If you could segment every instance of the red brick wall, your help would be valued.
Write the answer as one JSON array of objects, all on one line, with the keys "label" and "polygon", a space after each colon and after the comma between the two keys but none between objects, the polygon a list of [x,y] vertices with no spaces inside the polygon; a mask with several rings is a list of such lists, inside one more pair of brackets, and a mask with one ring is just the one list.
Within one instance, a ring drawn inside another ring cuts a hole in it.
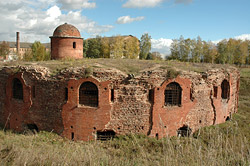
[{"label": "red brick wall", "polygon": [[[95,79],[91,78],[84,78],[86,79],[73,80],[69,80],[68,85],[68,99],[67,103],[63,106],[62,115],[64,130],[62,135],[70,139],[73,132],[74,134],[74,139],[79,140],[94,140],[96,131],[102,131],[107,128],[105,127],[110,120],[110,112],[111,108],[110,99],[110,92],[108,87],[109,81],[101,82]],[[88,81],[94,83],[98,88],[98,107],[92,107],[81,105],[79,103],[79,89],[82,83],[86,82]]]},{"label": "red brick wall", "polygon": [[[18,73],[9,77],[8,81],[7,79],[6,89],[6,93],[4,111],[4,119],[6,126],[7,127],[19,132],[23,131],[25,127],[22,125],[28,121],[27,115],[31,105],[32,105],[31,97],[30,95],[31,89],[29,85],[28,87],[23,79],[23,75],[22,73]],[[21,82],[23,86],[23,100],[15,99],[13,97],[12,86],[12,82],[14,78],[18,78]]]},{"label": "red brick wall", "polygon": [[[134,133],[160,137],[164,137],[168,135],[175,136],[179,128],[185,125],[190,127],[193,132],[201,127],[221,123],[223,123],[230,114],[237,112],[239,88],[239,72],[235,69],[226,71],[222,69],[208,72],[204,75],[199,73],[188,73],[180,74],[176,79],[170,79],[166,77],[167,71],[163,69],[154,71],[144,72],[135,77],[128,77],[121,72],[96,68],[90,78],[84,78],[85,69],[83,68],[77,70],[69,69],[65,72],[60,72],[54,76],[50,76],[48,69],[44,68],[26,67],[6,67],[0,71],[0,91],[3,95],[0,96],[0,125],[21,132],[27,129],[27,124],[35,124],[39,130],[53,131],[67,138],[71,139],[73,132],[75,140],[91,140],[95,139],[97,131],[113,130],[117,135]],[[94,83],[98,89],[98,107],[90,107],[79,104],[79,88],[81,84],[88,81]],[[172,82],[177,82],[182,89],[181,106],[164,106],[165,97],[164,92],[167,85]],[[14,78],[18,78],[22,83],[24,96],[23,101],[13,99],[12,94],[12,82]],[[230,99],[225,101],[221,99],[221,84],[223,80],[228,80],[230,87]],[[65,88],[68,88],[68,99],[65,101]],[[214,95],[214,86],[217,86],[217,99]],[[114,100],[111,102],[111,88],[114,92]],[[150,89],[153,98],[153,102],[149,97]]]},{"label": "red brick wall", "polygon": [[[164,137],[168,135],[176,135],[177,133],[178,128],[182,127],[186,122],[186,117],[189,112],[194,106],[196,102],[196,100],[192,101],[190,98],[191,81],[189,79],[177,77],[176,79],[170,79],[166,81],[159,87],[155,87],[154,90],[154,103],[152,111],[153,112],[152,116],[152,130],[150,134],[152,136],[156,136],[157,134],[159,138]],[[179,84],[182,89],[181,106],[165,106],[165,97],[164,93],[167,85],[172,82],[175,82]]]}]

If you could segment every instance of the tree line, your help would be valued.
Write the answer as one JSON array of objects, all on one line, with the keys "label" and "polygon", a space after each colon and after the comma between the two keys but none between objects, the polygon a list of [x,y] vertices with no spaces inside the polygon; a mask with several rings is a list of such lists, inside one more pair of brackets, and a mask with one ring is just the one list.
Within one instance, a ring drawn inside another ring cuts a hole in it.
[{"label": "tree line", "polygon": [[117,35],[119,36],[107,37],[102,37],[98,36],[95,38],[88,39],[83,41],[83,53],[84,57],[95,58],[128,58],[133,59],[138,57],[140,50],[139,46],[139,42],[137,38],[132,36],[123,36]]},{"label": "tree line", "polygon": [[23,60],[28,61],[43,61],[50,60],[51,58],[50,52],[48,51],[46,51],[46,49],[44,45],[38,41],[35,41],[31,46],[31,50],[26,51],[23,57]]},{"label": "tree line", "polygon": [[244,40],[239,40],[230,38],[229,40],[225,39],[221,41],[216,44],[210,41],[205,41],[201,39],[198,35],[197,39],[189,39],[191,38],[186,39],[182,36],[181,35],[179,39],[174,39],[171,45],[170,49],[171,53],[170,56],[166,57],[166,59],[173,59],[186,62],[197,62],[195,63],[204,62],[209,63],[232,64],[238,64],[236,65],[249,64],[250,62],[250,41],[248,40],[242,41]]}]

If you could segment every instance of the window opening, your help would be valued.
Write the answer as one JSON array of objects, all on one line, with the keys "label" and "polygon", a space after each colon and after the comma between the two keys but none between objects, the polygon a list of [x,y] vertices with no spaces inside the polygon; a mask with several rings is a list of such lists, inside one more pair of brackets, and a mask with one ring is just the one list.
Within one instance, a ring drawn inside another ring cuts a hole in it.
[{"label": "window opening", "polygon": [[74,140],[74,132],[72,132],[71,135],[71,140]]},{"label": "window opening", "polygon": [[159,140],[159,136],[157,132],[155,136],[157,140],[158,138]]},{"label": "window opening", "polygon": [[73,47],[75,50],[76,46],[76,42],[73,42]]},{"label": "window opening", "polygon": [[224,80],[221,85],[221,90],[222,90],[221,94],[221,98],[224,99],[229,99],[230,92],[230,88],[229,83],[227,80]]},{"label": "window opening", "polygon": [[182,90],[179,84],[175,82],[168,84],[165,90],[165,105],[172,105],[170,106],[179,105],[180,107],[181,103],[181,100]]},{"label": "window opening", "polygon": [[228,116],[227,115],[226,121],[230,121],[232,119]]},{"label": "window opening", "polygon": [[190,87],[190,100],[193,101],[194,99],[193,95],[193,91]]},{"label": "window opening", "polygon": [[65,88],[65,101],[69,100],[68,99],[68,88]]},{"label": "window opening", "polygon": [[154,91],[155,90],[151,89],[149,91],[149,96],[148,97],[149,101],[153,103],[154,99]]},{"label": "window opening", "polygon": [[186,136],[190,136],[192,132],[191,128],[188,127],[190,126],[185,125],[184,126],[178,129],[177,132],[178,136],[185,137]]},{"label": "window opening", "polygon": [[114,102],[114,89],[111,89],[111,102]]},{"label": "window opening", "polygon": [[79,104],[85,105],[86,106],[97,107],[98,105],[98,89],[96,85],[90,82],[85,82],[80,86],[79,93]]},{"label": "window opening", "polygon": [[108,130],[104,131],[97,131],[96,135],[97,133],[97,140],[103,140],[101,141],[113,139],[115,136],[115,132],[112,130]]},{"label": "window opening", "polygon": [[12,88],[13,98],[21,100],[23,100],[23,86],[21,82],[18,78],[14,78],[13,81]]},{"label": "window opening", "polygon": [[35,86],[33,86],[32,89],[32,95],[34,99],[36,95],[34,94],[36,94],[35,90]]}]

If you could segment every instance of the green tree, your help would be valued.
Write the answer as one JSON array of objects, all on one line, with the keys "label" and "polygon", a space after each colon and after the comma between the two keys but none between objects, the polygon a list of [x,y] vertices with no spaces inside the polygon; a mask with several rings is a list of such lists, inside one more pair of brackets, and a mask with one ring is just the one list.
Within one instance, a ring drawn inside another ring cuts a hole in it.
[{"label": "green tree", "polygon": [[102,37],[98,36],[97,37],[92,39],[88,39],[88,49],[86,53],[88,54],[85,56],[92,58],[99,58],[101,53],[101,38]]},{"label": "green tree", "polygon": [[235,52],[234,53],[234,63],[240,65],[245,64],[249,53],[248,50],[248,43],[246,42],[238,41],[239,43],[236,48]]},{"label": "green tree", "polygon": [[234,55],[238,46],[240,42],[241,41],[238,41],[234,39],[230,38],[227,42],[227,47],[225,51],[226,56],[227,58],[226,63],[231,64],[235,63],[234,62]]},{"label": "green tree", "polygon": [[226,55],[227,47],[227,40],[225,39],[221,41],[217,44],[218,53],[218,57],[217,55],[216,62],[218,63],[225,64],[227,60],[227,53]]},{"label": "green tree", "polygon": [[83,40],[83,57],[87,57],[88,45],[88,40]]},{"label": "green tree", "polygon": [[140,45],[140,56],[139,54],[140,59],[146,59],[146,58],[149,53],[151,49],[151,35],[150,37],[148,33],[146,33],[141,36]]},{"label": "green tree", "polygon": [[119,35],[115,36],[114,35],[111,39],[110,46],[110,53],[113,59],[114,58],[119,58],[123,57],[124,51],[124,42],[123,38]]},{"label": "green tree", "polygon": [[177,39],[173,39],[173,42],[172,42],[170,47],[171,55],[167,58],[170,59],[180,60],[179,49],[179,41]]},{"label": "green tree", "polygon": [[29,61],[41,61],[50,60],[50,53],[46,51],[46,50],[45,46],[38,41],[36,41],[32,44],[31,49],[31,51],[27,51],[24,55],[24,60]]},{"label": "green tree", "polygon": [[202,40],[200,36],[199,37],[198,35],[197,40],[193,40],[193,41],[192,45],[193,43],[192,57],[192,61],[195,62],[200,62],[201,60],[202,58],[203,60],[203,44]]},{"label": "green tree", "polygon": [[189,37],[188,39],[185,39],[184,42],[184,47],[183,54],[181,58],[182,61],[189,61],[190,58],[189,57],[191,53],[192,41]]},{"label": "green tree", "polygon": [[101,57],[106,58],[110,58],[110,42],[109,38],[104,37],[102,38],[101,39]]},{"label": "green tree", "polygon": [[215,43],[214,45],[211,41],[207,42],[203,41],[203,50],[204,58],[204,62],[209,63],[214,63],[215,60],[217,55],[217,49],[215,45]]},{"label": "green tree", "polygon": [[133,59],[138,58],[139,50],[138,43],[138,39],[134,37],[129,36],[129,38],[128,36],[125,40],[124,38],[124,57],[131,59]]},{"label": "green tree", "polygon": [[0,45],[0,56],[1,56],[5,58],[7,54],[8,56],[9,53],[9,44],[7,42],[3,41]]}]

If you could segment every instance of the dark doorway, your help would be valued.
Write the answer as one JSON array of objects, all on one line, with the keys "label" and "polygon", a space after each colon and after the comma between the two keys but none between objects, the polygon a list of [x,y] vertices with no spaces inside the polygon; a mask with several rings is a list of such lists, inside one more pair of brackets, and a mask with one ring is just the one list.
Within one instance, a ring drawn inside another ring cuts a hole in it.
[{"label": "dark doorway", "polygon": [[12,90],[13,98],[16,99],[23,100],[23,86],[21,82],[18,78],[14,78],[12,82]]},{"label": "dark doorway", "polygon": [[97,133],[97,140],[109,140],[115,137],[115,132],[112,130],[108,130],[104,131],[97,131],[96,135]]},{"label": "dark doorway", "polygon": [[184,126],[178,129],[177,132],[178,136],[187,137],[185,136],[190,136],[192,132],[191,128],[188,127],[190,126],[185,125]]}]

